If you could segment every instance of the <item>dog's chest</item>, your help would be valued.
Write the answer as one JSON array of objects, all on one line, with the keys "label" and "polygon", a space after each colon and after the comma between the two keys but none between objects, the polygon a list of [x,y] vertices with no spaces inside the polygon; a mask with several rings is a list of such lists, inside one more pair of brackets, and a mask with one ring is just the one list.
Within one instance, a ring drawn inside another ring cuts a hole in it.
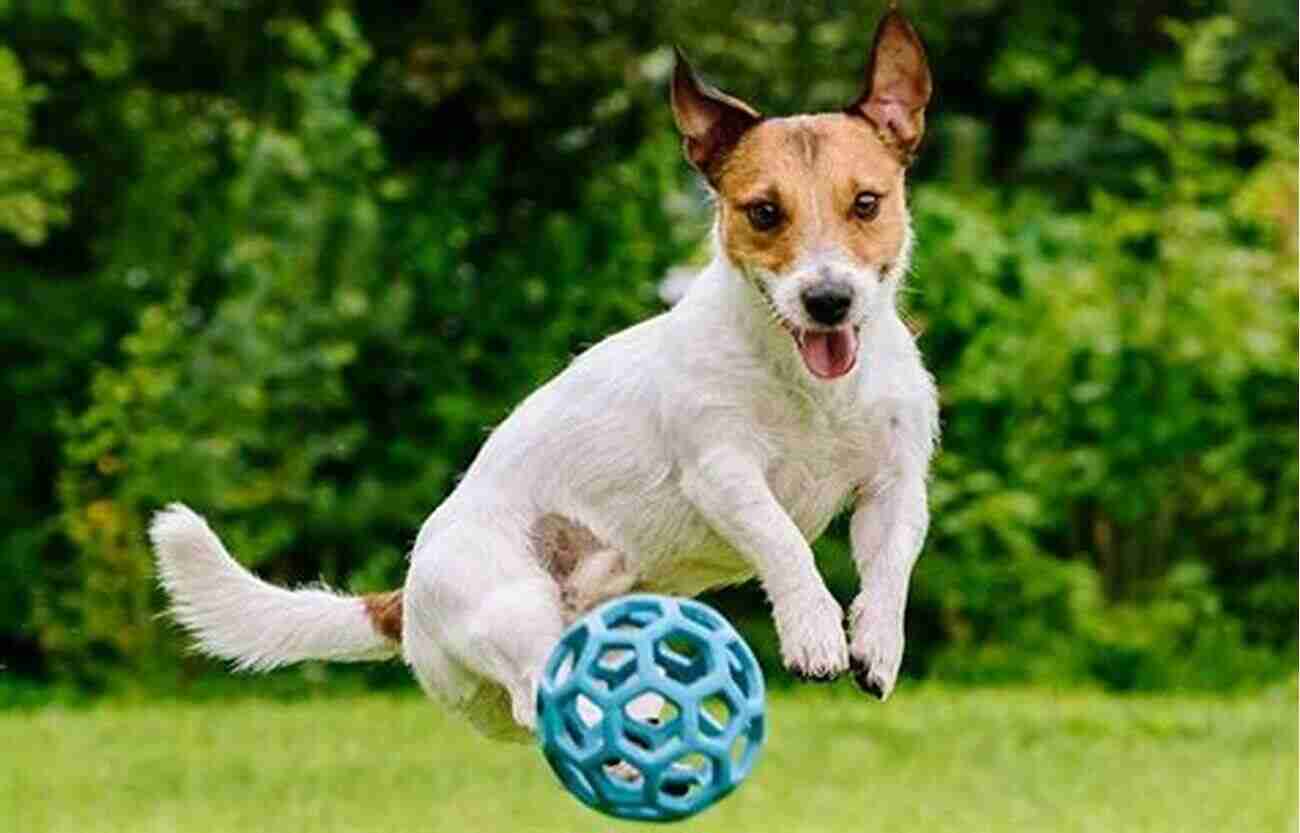
[{"label": "dog's chest", "polygon": [[769,486],[777,500],[808,539],[812,540],[819,536],[834,517],[845,508],[855,489],[863,481],[868,463],[865,452],[867,445],[862,426],[851,417],[838,417],[823,415],[793,429],[773,434],[772,452],[767,469]]},{"label": "dog's chest", "polygon": [[786,460],[774,467],[769,475],[769,482],[774,495],[807,539],[811,541],[819,537],[833,518],[844,509],[852,495],[856,482],[843,471],[826,464],[818,465],[815,461],[801,460]]},{"label": "dog's chest", "polygon": [[[748,428],[766,450],[765,467],[769,489],[806,538],[814,541],[846,504],[863,477],[863,467],[857,462],[862,446],[861,438],[851,425],[822,421],[793,421],[787,416],[772,422],[751,422]],[[694,594],[709,588],[744,580],[752,575],[752,563],[709,529],[708,524],[679,493],[663,504],[661,517],[674,518],[673,522],[657,528],[651,539],[664,548],[659,557],[649,559],[638,583],[641,588],[661,592]]]}]

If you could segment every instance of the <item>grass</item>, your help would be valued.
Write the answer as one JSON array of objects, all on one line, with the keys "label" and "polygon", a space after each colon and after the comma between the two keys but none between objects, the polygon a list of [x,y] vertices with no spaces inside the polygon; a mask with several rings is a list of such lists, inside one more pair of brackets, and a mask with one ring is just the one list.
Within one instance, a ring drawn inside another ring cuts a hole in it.
[{"label": "grass", "polygon": [[[770,700],[770,739],[752,779],[718,806],[679,826],[682,831],[913,833],[1004,831],[1198,831],[1260,833],[1297,829],[1297,712],[1294,686],[1243,699],[1142,698],[1036,691],[957,691],[906,685],[889,704],[879,705],[838,688],[776,693]],[[0,714],[0,829],[24,833],[332,831],[475,831],[628,831],[661,829],[605,819],[583,808],[561,790],[534,748],[489,744],[434,704],[405,695],[372,695],[292,703],[252,700],[202,704],[101,705],[90,709],[49,708]]]}]

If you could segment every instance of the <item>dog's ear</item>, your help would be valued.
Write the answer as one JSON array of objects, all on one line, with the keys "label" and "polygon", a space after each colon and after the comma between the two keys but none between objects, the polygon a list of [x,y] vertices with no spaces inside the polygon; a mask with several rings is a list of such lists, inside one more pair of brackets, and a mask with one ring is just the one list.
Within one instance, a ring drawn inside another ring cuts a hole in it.
[{"label": "dog's ear", "polygon": [[932,82],[924,47],[916,31],[901,13],[891,8],[878,25],[866,73],[865,91],[847,111],[865,118],[874,126],[883,140],[896,150],[904,164],[910,163],[924,133],[925,109],[931,97]]},{"label": "dog's ear", "polygon": [[722,162],[746,131],[761,121],[761,115],[745,102],[721,92],[700,81],[680,50],[675,47],[675,65],[671,90],[672,109],[677,126],[683,137],[683,147],[686,158],[714,185]]}]

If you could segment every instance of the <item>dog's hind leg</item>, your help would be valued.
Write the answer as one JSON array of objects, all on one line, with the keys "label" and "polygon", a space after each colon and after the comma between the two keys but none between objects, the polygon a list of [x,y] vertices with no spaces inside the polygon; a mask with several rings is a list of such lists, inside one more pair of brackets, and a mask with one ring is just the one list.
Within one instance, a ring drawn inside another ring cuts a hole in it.
[{"label": "dog's hind leg", "polygon": [[604,548],[584,555],[579,562],[569,574],[560,578],[561,597],[567,622],[575,620],[605,601],[630,592],[635,586],[638,576],[627,568],[626,560],[620,551],[610,548]]},{"label": "dog's hind leg", "polygon": [[[532,553],[528,536],[490,523],[479,524],[461,521],[422,540],[413,556],[406,587],[403,643],[409,663],[427,690],[440,694],[449,671],[463,680],[450,697],[480,729],[496,736],[503,733],[490,729],[496,718],[486,712],[499,711],[507,694],[510,717],[517,726],[531,733],[536,723],[536,687],[543,665],[562,634],[563,617],[559,586]],[[436,650],[416,647],[416,641],[437,646]]]}]

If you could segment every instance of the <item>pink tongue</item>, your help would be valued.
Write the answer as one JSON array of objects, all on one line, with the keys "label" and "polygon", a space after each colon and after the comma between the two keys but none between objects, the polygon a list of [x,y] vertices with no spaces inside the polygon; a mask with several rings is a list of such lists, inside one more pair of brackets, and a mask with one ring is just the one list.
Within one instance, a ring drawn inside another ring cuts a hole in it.
[{"label": "pink tongue", "polygon": [[814,375],[823,378],[837,378],[849,372],[855,366],[858,343],[857,336],[853,328],[843,328],[832,331],[804,331],[800,352],[807,367]]}]

